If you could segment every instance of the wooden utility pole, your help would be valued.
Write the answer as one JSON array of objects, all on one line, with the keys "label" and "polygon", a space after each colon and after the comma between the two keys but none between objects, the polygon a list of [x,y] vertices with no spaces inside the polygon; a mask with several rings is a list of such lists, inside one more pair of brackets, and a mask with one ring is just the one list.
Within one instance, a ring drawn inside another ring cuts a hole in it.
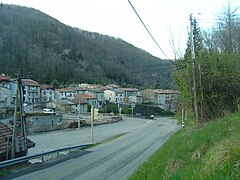
[{"label": "wooden utility pole", "polygon": [[18,87],[19,85],[17,81],[17,87],[16,91],[15,104],[14,116],[13,123],[13,128],[12,143],[11,158],[13,159],[15,158],[16,146],[16,123],[17,113],[18,101],[19,87]]},{"label": "wooden utility pole", "polygon": [[198,108],[197,99],[196,82],[196,66],[195,49],[194,45],[193,28],[193,23],[192,14],[190,14],[190,27],[191,43],[191,48],[192,60],[193,72],[192,70],[193,76],[193,92],[194,106],[195,116],[196,124],[199,125],[199,117]]}]

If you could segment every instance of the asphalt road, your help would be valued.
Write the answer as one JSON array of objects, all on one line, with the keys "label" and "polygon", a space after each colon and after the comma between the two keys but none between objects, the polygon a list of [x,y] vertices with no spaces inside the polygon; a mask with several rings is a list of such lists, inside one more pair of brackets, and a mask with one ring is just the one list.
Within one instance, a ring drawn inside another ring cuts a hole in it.
[{"label": "asphalt road", "polygon": [[120,137],[111,141],[104,143],[81,152],[81,153],[70,156],[61,160],[47,162],[39,165],[35,165],[31,168],[29,168],[24,171],[12,174],[2,178],[7,179],[13,178],[26,180],[35,179],[33,180],[42,179],[68,179],[85,180],[110,179],[108,180],[126,179],[154,152],[170,137],[173,132],[180,128],[176,121],[166,118],[162,118],[154,120],[136,119],[130,118],[120,122],[109,125],[100,126],[98,131],[96,127],[96,134],[102,132],[112,135],[113,132],[118,133],[128,133]]}]

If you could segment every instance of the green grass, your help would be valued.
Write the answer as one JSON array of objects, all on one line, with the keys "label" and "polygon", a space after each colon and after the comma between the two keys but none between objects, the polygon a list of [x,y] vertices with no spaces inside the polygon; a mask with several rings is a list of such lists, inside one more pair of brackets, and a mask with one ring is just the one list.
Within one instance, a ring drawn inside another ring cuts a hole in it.
[{"label": "green grass", "polygon": [[206,179],[215,180],[228,179],[235,180],[240,179],[240,113],[236,113],[227,116],[221,119],[204,124],[201,128],[191,127],[193,128],[183,129],[176,133],[155,153],[135,172],[130,179],[171,179]]}]

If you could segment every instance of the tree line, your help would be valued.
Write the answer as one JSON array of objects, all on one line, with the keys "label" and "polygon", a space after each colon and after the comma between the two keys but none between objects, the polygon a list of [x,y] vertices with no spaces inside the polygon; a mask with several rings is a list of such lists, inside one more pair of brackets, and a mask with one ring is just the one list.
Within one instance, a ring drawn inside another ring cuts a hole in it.
[{"label": "tree line", "polygon": [[182,107],[186,108],[196,118],[196,114],[194,109],[193,68],[196,70],[195,76],[197,97],[196,98],[199,115],[199,124],[211,120],[221,117],[230,112],[235,112],[239,110],[240,94],[240,19],[236,12],[237,9],[233,9],[229,6],[224,12],[218,15],[219,21],[208,31],[201,31],[195,18],[192,22],[193,32],[193,41],[195,50],[196,58],[192,58],[191,42],[190,35],[187,44],[187,48],[184,57],[177,61],[177,69],[174,73],[175,78],[182,94],[181,99]]},{"label": "tree line", "polygon": [[141,49],[137,48],[121,39],[82,30],[70,27],[47,15],[35,9],[11,5],[1,4],[0,9],[0,73],[4,73],[13,77],[17,73],[21,73],[24,77],[33,79],[41,83],[52,84],[56,86],[60,84],[65,85],[73,83],[80,83],[84,82],[104,84],[109,83],[117,83],[124,86],[128,86],[133,85],[141,87],[170,87],[175,86],[170,76],[171,72],[170,63],[155,57]]}]

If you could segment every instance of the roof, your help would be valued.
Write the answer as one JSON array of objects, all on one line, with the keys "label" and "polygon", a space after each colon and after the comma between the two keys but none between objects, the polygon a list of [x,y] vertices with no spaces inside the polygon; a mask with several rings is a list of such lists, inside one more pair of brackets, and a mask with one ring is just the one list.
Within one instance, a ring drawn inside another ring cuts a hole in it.
[{"label": "roof", "polygon": [[10,78],[9,78],[4,75],[0,74],[0,81],[10,81]]},{"label": "roof", "polygon": [[65,106],[68,105],[73,105],[77,104],[71,101],[67,100],[57,99],[59,100],[53,101],[53,102],[59,105]]},{"label": "roof", "polygon": [[56,89],[56,91],[61,92],[76,92],[76,88],[64,88],[60,89]]},{"label": "roof", "polygon": [[124,91],[134,92],[138,92],[140,90],[136,88],[118,88]]},{"label": "roof", "polygon": [[94,96],[93,96],[86,94],[76,94],[75,97],[75,99],[85,99],[83,100],[92,99],[98,99]]},{"label": "roof", "polygon": [[154,90],[154,93],[157,94],[179,94],[181,93],[177,90],[163,90],[159,89],[161,90]]},{"label": "roof", "polygon": [[[2,123],[0,121],[0,157],[3,153],[5,155],[7,151],[7,148],[10,149],[12,148],[12,133],[13,135],[12,129],[8,127]],[[30,148],[35,146],[35,143],[29,139],[27,137],[27,147]],[[22,149],[22,145],[21,140],[22,139],[24,138],[18,133],[17,132],[17,137],[19,144],[19,148]]]},{"label": "roof", "polygon": [[54,90],[54,87],[53,89],[52,85],[41,84],[40,86],[41,90],[46,90],[50,89]]},{"label": "roof", "polygon": [[41,85],[37,82],[33,80],[29,79],[23,79],[21,80],[23,85],[34,86],[39,86]]}]

